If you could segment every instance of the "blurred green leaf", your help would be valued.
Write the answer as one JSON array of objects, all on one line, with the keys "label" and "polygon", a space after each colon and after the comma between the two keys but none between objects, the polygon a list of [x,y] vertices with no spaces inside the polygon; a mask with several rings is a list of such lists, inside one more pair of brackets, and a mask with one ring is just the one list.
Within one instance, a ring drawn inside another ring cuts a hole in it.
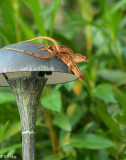
[{"label": "blurred green leaf", "polygon": [[106,8],[106,0],[104,0],[100,1],[102,0],[98,0],[99,6],[100,4],[100,8],[103,12]]},{"label": "blurred green leaf", "polygon": [[9,1],[0,1],[0,6],[1,12],[0,12],[2,16],[1,15],[1,20],[2,18],[0,25],[2,29],[3,27],[3,29],[5,33],[7,32],[10,34],[7,34],[7,39],[11,40],[11,42],[14,42],[16,37],[16,35],[14,31],[15,31],[15,23],[13,13],[12,15],[13,10],[11,0],[7,0]]},{"label": "blurred green leaf", "polygon": [[12,151],[10,150],[18,149],[22,147],[22,146],[21,142],[20,144],[11,145],[10,147],[6,147],[2,149],[0,149],[0,154],[2,155],[6,153]]},{"label": "blurred green leaf", "polygon": [[113,87],[114,93],[115,96],[118,102],[122,109],[123,107],[124,111],[126,107],[126,100],[125,95],[121,92],[122,91],[117,88],[118,87]]},{"label": "blurred green leaf", "polygon": [[66,155],[64,156],[55,157],[53,156],[48,156],[42,160],[68,160],[65,158],[69,157]]},{"label": "blurred green leaf", "polygon": [[82,16],[85,20],[90,21],[91,21],[93,17],[91,5],[91,1],[90,0],[86,1],[88,0],[78,0],[79,5]]},{"label": "blurred green leaf", "polygon": [[35,38],[36,36],[32,30],[25,22],[21,17],[17,17],[17,21],[20,25],[26,37],[29,39]]},{"label": "blurred green leaf", "polygon": [[[119,68],[122,68],[120,69],[124,68],[123,63],[122,56],[119,50],[119,48],[117,42],[117,36],[118,32],[121,19],[122,15],[122,12],[117,11],[112,13],[111,10],[112,9],[108,7],[107,9],[106,7],[106,12],[104,14],[104,20],[103,22],[106,27],[108,31],[108,37],[109,35],[111,39],[114,52],[114,54],[119,64]],[[116,22],[115,20],[116,18]]]},{"label": "blurred green leaf", "polygon": [[3,138],[4,140],[9,138],[15,135],[20,132],[21,132],[21,122],[19,121],[20,122],[16,122],[10,125],[6,131]]},{"label": "blurred green leaf", "polygon": [[100,159],[104,160],[108,160],[109,159],[109,155],[108,151],[104,150],[100,150],[99,152],[98,150],[97,159],[98,160],[102,160]]},{"label": "blurred green leaf", "polygon": [[120,9],[124,8],[125,9],[126,4],[126,0],[122,0],[118,2],[112,7],[111,11],[112,13]]},{"label": "blurred green leaf", "polygon": [[55,0],[54,2],[54,6],[51,19],[50,32],[50,36],[52,37],[53,30],[56,17],[58,9],[59,9],[61,0]]},{"label": "blurred green leaf", "polygon": [[41,103],[44,107],[54,111],[60,112],[61,110],[62,104],[61,99],[61,95],[60,91],[54,91],[54,92],[47,96],[41,98],[40,103],[41,101]]},{"label": "blurred green leaf", "polygon": [[[61,30],[61,33],[64,33],[66,36],[66,33],[69,34],[70,30],[68,29],[73,28],[74,30],[74,27],[78,27],[76,26],[83,27],[87,25],[94,26],[95,26],[99,28],[99,25],[95,23],[89,21],[83,20],[76,20],[71,22],[70,22],[65,25]],[[72,31],[72,30],[71,29],[71,31]]]},{"label": "blurred green leaf", "polygon": [[9,121],[7,121],[3,128],[0,130],[0,143],[2,141],[4,133],[5,133],[7,126],[8,128]]},{"label": "blurred green leaf", "polygon": [[91,134],[85,134],[77,136],[76,136],[70,140],[70,141],[69,145],[73,147],[80,148],[95,149],[101,149],[108,148],[114,146],[113,142],[108,139],[101,137],[97,135]]},{"label": "blurred green leaf", "polygon": [[115,134],[119,137],[121,137],[121,132],[119,126],[119,124],[114,120],[113,119],[111,116],[112,115],[109,115],[103,103],[100,103],[97,109],[97,112],[100,118],[109,129],[114,131]]},{"label": "blurred green leaf", "polygon": [[125,129],[126,121],[126,111],[122,112],[124,113],[118,113],[115,117],[122,126],[121,129],[122,134],[125,138],[126,127]]},{"label": "blurred green leaf", "polygon": [[4,40],[7,45],[11,44],[10,43],[7,35],[6,36],[6,32],[1,28],[3,27],[0,27],[0,37]]},{"label": "blurred green leaf", "polygon": [[23,1],[26,5],[31,11],[34,19],[38,28],[39,31],[42,36],[47,36],[47,32],[46,31],[44,22],[41,9],[40,10],[40,5],[38,1],[39,0],[33,1],[34,0],[29,0],[28,2],[24,0]]},{"label": "blurred green leaf", "polygon": [[69,93],[71,91],[73,87],[75,82],[73,81],[71,82],[65,83],[64,86]]},{"label": "blurred green leaf", "polygon": [[67,116],[69,117],[71,125],[73,126],[77,124],[79,121],[84,115],[84,110],[81,109],[78,105],[73,103],[74,104],[69,105],[67,108]]},{"label": "blurred green leaf", "polygon": [[114,96],[113,89],[112,91],[112,86],[111,85],[106,83],[103,83],[99,85],[93,89],[94,96],[101,100],[102,100],[107,103],[117,103],[117,102]]},{"label": "blurred green leaf", "polygon": [[67,131],[71,131],[71,126],[70,122],[68,118],[65,114],[61,113],[61,114],[56,115],[53,120],[53,124],[54,124],[59,127]]},{"label": "blurred green leaf", "polygon": [[98,73],[99,76],[109,81],[114,82],[115,82],[119,85],[126,84],[126,73],[124,71],[118,70],[102,69],[104,70],[100,70]]},{"label": "blurred green leaf", "polygon": [[15,100],[15,98],[13,94],[8,92],[0,92],[0,104],[8,103],[16,101]]},{"label": "blurred green leaf", "polygon": [[[91,22],[93,18],[93,14],[92,9],[91,0],[86,1],[88,0],[78,0],[79,5],[82,17],[84,20]],[[85,34],[86,38],[87,46],[86,44],[87,48],[87,51],[90,52],[92,48],[92,26],[91,25],[87,25],[86,28],[86,30],[87,34]]]}]

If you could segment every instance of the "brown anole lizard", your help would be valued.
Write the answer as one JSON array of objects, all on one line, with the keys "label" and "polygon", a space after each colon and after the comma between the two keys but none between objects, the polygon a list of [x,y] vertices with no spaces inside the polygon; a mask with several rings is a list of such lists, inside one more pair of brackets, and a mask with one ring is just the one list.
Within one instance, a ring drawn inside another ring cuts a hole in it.
[{"label": "brown anole lizard", "polygon": [[39,48],[39,51],[47,51],[51,53],[47,55],[41,55],[34,53],[26,51],[24,51],[12,48],[5,48],[8,49],[15,50],[20,52],[34,56],[38,58],[46,59],[50,58],[54,56],[56,56],[64,62],[69,68],[69,72],[72,71],[73,71],[78,78],[83,81],[84,79],[84,75],[76,65],[75,63],[85,62],[89,62],[90,61],[87,57],[80,54],[74,54],[72,50],[68,47],[64,45],[59,45],[53,38],[47,37],[39,37],[25,41],[21,41],[24,42],[25,42],[41,39],[46,39],[51,41],[55,44],[53,45],[47,46],[47,45],[43,47],[43,46]]}]

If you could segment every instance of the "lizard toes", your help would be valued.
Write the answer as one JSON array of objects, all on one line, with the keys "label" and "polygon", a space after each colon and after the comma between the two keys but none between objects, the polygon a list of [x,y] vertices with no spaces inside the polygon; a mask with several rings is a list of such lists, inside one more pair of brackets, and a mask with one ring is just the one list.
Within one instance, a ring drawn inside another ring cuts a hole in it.
[{"label": "lizard toes", "polygon": [[81,74],[82,75],[78,78],[82,81],[84,81],[84,74]]}]

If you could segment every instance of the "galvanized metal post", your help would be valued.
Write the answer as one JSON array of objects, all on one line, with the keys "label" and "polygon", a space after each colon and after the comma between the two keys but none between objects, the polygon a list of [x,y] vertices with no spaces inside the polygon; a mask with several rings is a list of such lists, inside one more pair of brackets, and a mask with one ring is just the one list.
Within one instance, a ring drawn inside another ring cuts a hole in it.
[{"label": "galvanized metal post", "polygon": [[36,118],[37,108],[40,96],[44,86],[48,78],[36,76],[31,76],[29,77],[23,77],[19,78],[7,79],[8,82],[15,96],[18,106],[21,120],[22,130],[22,144],[23,156],[23,160],[35,160],[36,158],[35,134],[36,122]]}]

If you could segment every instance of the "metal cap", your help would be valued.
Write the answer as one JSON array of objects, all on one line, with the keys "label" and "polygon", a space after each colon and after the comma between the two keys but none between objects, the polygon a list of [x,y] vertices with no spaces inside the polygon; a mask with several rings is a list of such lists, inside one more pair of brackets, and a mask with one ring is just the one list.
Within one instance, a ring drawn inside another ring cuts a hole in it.
[{"label": "metal cap", "polygon": [[56,56],[48,59],[43,59],[37,58],[33,56],[27,55],[27,54],[12,50],[9,50],[5,48],[10,48],[19,49],[19,50],[32,52],[38,54],[45,55],[50,53],[46,51],[41,52],[39,51],[39,47],[43,45],[44,46],[43,44],[30,42],[22,42],[20,43],[16,43],[5,47],[1,49],[0,50],[0,86],[9,86],[9,85],[4,77],[2,73],[5,73],[8,78],[12,78],[19,77],[29,76],[34,72],[40,72],[40,75],[45,74],[45,78],[46,76],[48,79],[46,83],[46,85],[49,85],[63,83],[75,80],[78,78],[72,73],[69,73],[69,71],[67,65],[65,64],[59,59]]}]

